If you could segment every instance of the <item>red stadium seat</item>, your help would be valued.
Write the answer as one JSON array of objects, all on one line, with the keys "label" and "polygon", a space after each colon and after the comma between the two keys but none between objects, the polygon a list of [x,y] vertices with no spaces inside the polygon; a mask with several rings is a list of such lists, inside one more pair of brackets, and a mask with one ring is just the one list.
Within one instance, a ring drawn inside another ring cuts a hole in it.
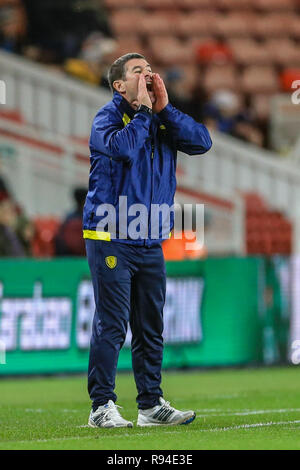
[{"label": "red stadium seat", "polygon": [[278,254],[288,254],[291,252],[292,244],[292,224],[278,211],[271,211],[266,208],[263,201],[260,196],[254,193],[246,193],[244,197],[246,209],[246,218],[245,222],[246,236],[246,245],[248,254],[263,254],[267,255]]},{"label": "red stadium seat", "polygon": [[296,5],[296,1],[294,0],[252,0],[252,6],[256,8],[263,11],[272,11],[280,10],[285,11],[295,9]]},{"label": "red stadium seat", "polygon": [[270,39],[264,44],[264,48],[267,53],[274,63],[280,66],[291,66],[295,67],[300,66],[300,50],[298,46],[291,40],[287,38],[278,38],[274,39]]},{"label": "red stadium seat", "polygon": [[297,15],[293,15],[293,16],[290,21],[290,28],[289,33],[294,39],[299,40],[300,38],[300,21],[299,14]]},{"label": "red stadium seat", "polygon": [[237,91],[239,87],[238,82],[238,75],[235,67],[230,65],[220,66],[208,66],[204,72],[202,84],[205,90],[209,93],[222,89],[227,89]]},{"label": "red stadium seat", "polygon": [[277,92],[279,87],[279,81],[277,75],[275,71],[272,67],[264,66],[249,66],[243,71],[241,79],[241,87],[243,92],[252,94],[253,93],[267,93],[269,94]]},{"label": "red stadium seat", "polygon": [[255,35],[262,38],[273,37],[279,37],[289,36],[292,27],[294,16],[293,18],[293,14],[285,13],[272,13],[270,14],[258,15],[254,18],[253,23],[254,30]]},{"label": "red stadium seat", "polygon": [[153,60],[159,64],[168,66],[173,65],[189,64],[193,62],[195,58],[195,54],[193,49],[187,46],[184,42],[177,39],[171,36],[172,37],[154,37],[150,42],[149,48],[149,52],[152,56]]},{"label": "red stadium seat", "polygon": [[116,49],[113,54],[113,55],[115,59],[129,52],[136,52],[144,55],[145,51],[145,48],[142,43],[138,37],[131,37],[126,35],[126,36],[117,38],[117,45]]},{"label": "red stadium seat", "polygon": [[299,80],[300,80],[300,68],[291,68],[283,71],[280,76],[280,82],[281,88],[282,90],[290,93],[292,89],[292,85],[294,81]]},{"label": "red stadium seat", "polygon": [[272,63],[272,58],[269,53],[267,49],[262,45],[252,39],[248,38],[235,38],[229,40],[228,43],[232,51],[233,58],[238,64],[245,65],[263,65]]},{"label": "red stadium seat", "polygon": [[174,0],[174,3],[179,7],[187,9],[199,9],[208,8],[210,9],[215,6],[216,0]]},{"label": "red stadium seat", "polygon": [[270,236],[265,236],[260,242],[260,253],[265,255],[269,256],[273,254],[272,249],[272,237]]},{"label": "red stadium seat", "polygon": [[231,62],[232,58],[232,52],[229,46],[225,44],[211,40],[201,44],[196,48],[196,55],[198,64],[203,64],[214,63],[223,64],[229,62]]},{"label": "red stadium seat", "polygon": [[215,32],[215,21],[216,17],[214,13],[210,12],[196,12],[192,13],[186,13],[179,16],[176,27],[176,31],[177,35],[181,35],[186,37],[190,36],[201,35],[213,35]]},{"label": "red stadium seat", "polygon": [[215,20],[215,32],[220,36],[225,38],[234,37],[247,37],[253,33],[253,25],[256,17],[254,13],[244,12],[232,12],[234,13],[220,14],[216,15]]},{"label": "red stadium seat", "polygon": [[265,209],[265,204],[262,198],[258,194],[249,192],[243,195],[245,202],[247,210],[254,211],[256,215],[258,211],[261,211]]},{"label": "red stadium seat", "polygon": [[193,50],[197,50],[198,47],[208,43],[211,42],[215,41],[214,40],[212,36],[207,36],[199,34],[194,34],[196,35],[192,35],[187,38],[186,37],[186,42],[187,46],[193,48]]},{"label": "red stadium seat", "polygon": [[147,8],[152,9],[158,10],[161,9],[169,9],[167,10],[177,9],[177,6],[176,1],[172,0],[139,0],[139,4]]},{"label": "red stadium seat", "polygon": [[139,31],[148,36],[152,36],[166,34],[166,35],[175,34],[177,29],[178,12],[170,12],[161,12],[144,14],[140,20]]},{"label": "red stadium seat", "polygon": [[111,13],[110,18],[110,25],[113,33],[117,36],[125,35],[127,34],[132,35],[132,33],[137,34],[141,33],[141,22],[145,15],[145,14],[142,10],[138,9],[130,10],[118,10]]},{"label": "red stadium seat", "polygon": [[247,9],[252,8],[253,1],[251,0],[216,0],[216,5],[217,7],[222,9],[237,10]]}]

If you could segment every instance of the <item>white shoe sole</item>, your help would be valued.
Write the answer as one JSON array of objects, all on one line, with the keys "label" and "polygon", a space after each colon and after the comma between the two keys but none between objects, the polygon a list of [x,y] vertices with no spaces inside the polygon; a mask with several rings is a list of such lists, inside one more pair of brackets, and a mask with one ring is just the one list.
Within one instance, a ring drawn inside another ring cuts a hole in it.
[{"label": "white shoe sole", "polygon": [[122,427],[127,428],[133,428],[133,423],[129,422],[125,425],[124,423],[124,425],[106,426],[97,426],[96,424],[89,420],[88,422],[88,426],[92,428],[101,428],[105,429],[118,428]]},{"label": "white shoe sole", "polygon": [[194,421],[195,417],[196,419],[196,415],[194,412],[190,417],[186,417],[178,421],[170,423],[170,422],[153,423],[149,422],[141,423],[137,422],[137,426],[141,427],[160,426],[164,426],[181,425],[185,425],[189,424]]}]

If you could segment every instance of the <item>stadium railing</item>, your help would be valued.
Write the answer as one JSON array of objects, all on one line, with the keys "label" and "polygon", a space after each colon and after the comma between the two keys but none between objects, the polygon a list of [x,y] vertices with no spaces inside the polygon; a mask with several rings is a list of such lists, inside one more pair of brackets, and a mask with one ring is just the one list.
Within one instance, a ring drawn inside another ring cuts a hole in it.
[{"label": "stadium railing", "polygon": [[46,67],[27,60],[21,57],[0,51],[0,73],[1,79],[6,85],[6,102],[5,109],[16,109],[20,112],[27,124],[35,126],[35,128],[69,136],[86,137],[90,130],[90,123],[98,109],[110,99],[110,93],[97,89],[65,76],[61,72],[50,70]]}]

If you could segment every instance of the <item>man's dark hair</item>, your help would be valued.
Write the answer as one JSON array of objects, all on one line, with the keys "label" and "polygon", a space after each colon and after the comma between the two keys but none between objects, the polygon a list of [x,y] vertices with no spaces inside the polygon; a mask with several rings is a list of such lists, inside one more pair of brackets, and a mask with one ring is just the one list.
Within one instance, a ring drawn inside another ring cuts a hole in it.
[{"label": "man's dark hair", "polygon": [[142,55],[138,53],[129,53],[122,56],[115,60],[115,62],[111,65],[109,70],[108,73],[108,81],[110,88],[113,93],[114,90],[113,85],[113,81],[121,79],[124,80],[126,72],[125,67],[126,64],[129,60],[137,58],[138,59],[144,59],[146,58]]}]

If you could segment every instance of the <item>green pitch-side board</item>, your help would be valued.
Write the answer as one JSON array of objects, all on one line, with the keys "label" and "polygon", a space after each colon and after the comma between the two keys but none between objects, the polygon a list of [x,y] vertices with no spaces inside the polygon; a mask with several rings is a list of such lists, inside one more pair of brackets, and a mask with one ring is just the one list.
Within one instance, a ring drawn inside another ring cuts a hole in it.
[{"label": "green pitch-side board", "polygon": [[[62,373],[86,371],[88,363],[87,328],[85,324],[88,308],[84,290],[90,282],[90,275],[87,263],[84,259],[64,259],[49,260],[0,260],[0,360],[0,375],[23,374]],[[236,258],[232,257],[167,263],[168,279],[197,280],[202,281],[201,299],[192,295],[190,302],[194,302],[196,297],[201,334],[187,343],[174,342],[165,345],[164,356],[164,368],[185,367],[239,365],[259,362],[263,360],[263,293],[264,261],[259,258]],[[124,347],[120,352],[119,369],[131,369],[131,349]],[[183,293],[183,289],[173,289],[173,297],[178,309]],[[184,326],[186,313],[184,309],[178,313],[182,320]],[[78,319],[80,314],[81,324],[79,332]],[[47,338],[43,332],[47,324]]]}]

